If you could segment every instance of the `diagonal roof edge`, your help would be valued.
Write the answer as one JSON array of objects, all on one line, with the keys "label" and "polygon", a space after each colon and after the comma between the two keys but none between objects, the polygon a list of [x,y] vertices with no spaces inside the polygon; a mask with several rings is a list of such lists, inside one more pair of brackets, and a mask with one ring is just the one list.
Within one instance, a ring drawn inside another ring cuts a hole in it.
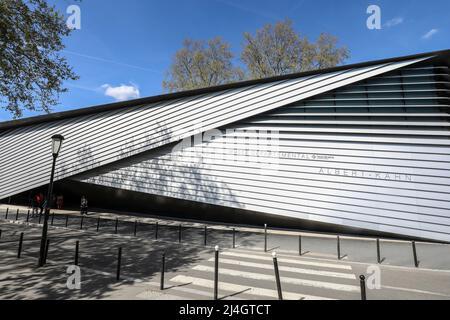
[{"label": "diagonal roof edge", "polygon": [[373,65],[393,62],[397,62],[428,57],[432,57],[436,60],[440,60],[450,65],[450,49],[398,57],[371,61],[328,68],[279,76],[260,79],[243,81],[217,86],[185,91],[154,96],[120,102],[116,102],[112,103],[71,110],[15,120],[0,122],[0,130],[9,129],[35,124],[85,115],[129,107],[175,99],[231,89],[244,87],[248,86],[298,78],[323,73],[327,73],[349,69],[369,66]]}]

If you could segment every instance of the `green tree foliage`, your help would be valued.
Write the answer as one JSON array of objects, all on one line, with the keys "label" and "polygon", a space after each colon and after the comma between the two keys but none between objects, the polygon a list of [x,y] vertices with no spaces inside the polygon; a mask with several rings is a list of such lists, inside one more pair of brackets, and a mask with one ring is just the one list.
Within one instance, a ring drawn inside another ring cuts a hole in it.
[{"label": "green tree foliage", "polygon": [[8,111],[16,118],[21,116],[24,110],[50,112],[52,107],[58,103],[59,94],[68,90],[62,86],[64,81],[78,79],[65,59],[58,54],[64,47],[62,39],[70,33],[63,16],[52,6],[48,5],[45,0],[0,0],[0,107]]},{"label": "green tree foliage", "polygon": [[270,24],[265,25],[262,29],[258,30],[254,36],[248,32],[244,33],[244,45],[241,58],[247,68],[247,77],[255,79],[293,73],[302,70],[306,70],[305,66],[311,65],[314,55],[314,49],[313,45],[309,43],[307,39],[302,37],[294,31],[290,21],[288,22],[279,22],[274,26]]},{"label": "green tree foliage", "polygon": [[233,67],[233,55],[230,49],[230,45],[219,38],[214,39],[207,42],[186,40],[182,48],[176,54],[167,75],[167,80],[163,82],[164,89],[170,92],[187,90],[223,84],[243,79],[255,79],[326,68],[337,66],[346,60],[349,56],[349,50],[345,47],[337,47],[338,39],[330,34],[322,33],[318,38],[316,42],[312,42],[295,31],[290,20],[286,20],[275,24],[268,24],[254,34],[244,33],[244,43],[240,58],[246,68],[244,72],[239,68]]},{"label": "green tree foliage", "polygon": [[233,56],[230,49],[230,45],[222,40],[220,37],[207,41],[184,40],[183,48],[178,51],[175,56],[165,81],[163,81],[163,88],[170,92],[195,89],[200,88],[214,86],[240,80],[243,78],[243,72],[238,68],[234,67],[232,62]]},{"label": "green tree foliage", "polygon": [[314,44],[309,42],[307,38],[303,37],[294,30],[290,20],[285,21],[276,23],[275,25],[267,24],[254,35],[247,33],[244,34],[244,47],[241,56],[241,58],[247,68],[247,76],[254,79],[325,68],[336,66],[349,57],[349,51],[346,47],[337,48],[337,38],[328,34],[322,33]]},{"label": "green tree foliage", "polygon": [[334,67],[344,62],[350,55],[349,51],[346,47],[342,47],[338,48],[337,46],[338,38],[326,33],[322,33],[319,37],[314,45],[314,55],[312,60],[311,69],[321,69]]}]

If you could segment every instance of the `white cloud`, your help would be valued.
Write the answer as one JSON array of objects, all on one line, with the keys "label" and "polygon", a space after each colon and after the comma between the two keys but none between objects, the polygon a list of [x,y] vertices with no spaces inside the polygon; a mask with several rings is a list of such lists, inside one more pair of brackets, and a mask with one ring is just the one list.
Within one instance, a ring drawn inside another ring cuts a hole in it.
[{"label": "white cloud", "polygon": [[140,92],[137,86],[133,84],[129,85],[122,85],[115,87],[112,86],[108,84],[105,84],[100,87],[104,90],[105,95],[113,98],[118,101],[123,101],[132,99],[136,99],[140,97]]},{"label": "white cloud", "polygon": [[404,22],[404,18],[400,17],[395,17],[397,18],[394,18],[386,22],[384,26],[388,28],[396,26]]},{"label": "white cloud", "polygon": [[429,39],[435,35],[437,33],[438,33],[439,30],[437,29],[431,29],[431,30],[427,32],[427,33],[422,36],[422,39],[426,39],[425,40]]}]

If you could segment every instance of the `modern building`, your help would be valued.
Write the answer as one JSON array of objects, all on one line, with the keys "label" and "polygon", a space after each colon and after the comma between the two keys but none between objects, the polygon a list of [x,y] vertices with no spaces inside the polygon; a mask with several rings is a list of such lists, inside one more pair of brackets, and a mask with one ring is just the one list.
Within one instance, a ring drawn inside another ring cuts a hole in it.
[{"label": "modern building", "polygon": [[450,70],[450,50],[370,62],[159,96],[0,123],[0,200],[44,187],[48,183],[51,167],[50,137],[54,134],[63,134],[65,141],[57,164],[56,177],[62,189],[82,193],[95,191],[105,204],[124,194],[131,197],[126,206],[152,207],[160,203],[178,203],[202,214],[208,219],[227,211],[239,222],[249,213],[281,221],[285,219],[294,220],[300,225],[353,229],[361,232],[388,234],[450,242],[450,133],[449,126]]}]

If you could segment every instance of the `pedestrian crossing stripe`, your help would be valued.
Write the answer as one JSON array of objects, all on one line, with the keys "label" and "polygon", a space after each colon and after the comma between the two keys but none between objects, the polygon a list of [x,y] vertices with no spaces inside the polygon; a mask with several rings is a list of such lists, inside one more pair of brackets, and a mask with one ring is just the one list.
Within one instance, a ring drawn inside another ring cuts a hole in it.
[{"label": "pedestrian crossing stripe", "polygon": [[[201,296],[208,299],[212,299],[213,295],[212,291],[206,291],[189,288],[181,286],[171,286],[167,283],[164,291],[168,291],[172,293],[173,292],[175,292],[175,296],[178,296],[180,299],[185,300],[192,300],[192,296],[187,299],[183,297],[180,295],[187,294]],[[245,299],[237,297],[231,296],[230,296],[222,298],[225,300],[243,300]],[[156,282],[149,282],[145,283],[156,288],[159,290],[160,284]],[[141,296],[139,295],[136,297],[144,297],[143,293]]]},{"label": "pedestrian crossing stripe", "polygon": [[[219,281],[218,286],[219,290],[225,291],[246,294],[254,296],[268,297],[278,299],[278,294],[276,290],[255,287],[251,287],[225,282]],[[210,288],[210,289],[214,288],[214,281],[201,278],[181,275],[178,275],[170,280],[171,282],[187,284],[188,283],[199,287]],[[334,299],[297,293],[287,292],[283,292],[283,298],[289,300],[334,300]]]},{"label": "pedestrian crossing stripe", "polygon": [[[279,266],[280,271],[290,272],[303,274],[314,275],[327,277],[331,277],[347,279],[355,280],[356,278],[355,274],[326,271],[324,271],[309,269],[298,268],[285,266]],[[264,264],[251,262],[241,261],[234,260],[221,258],[219,263],[239,266],[257,268],[271,270],[273,270],[273,265],[269,264]],[[214,258],[207,260],[211,262],[215,259]]]},{"label": "pedestrian crossing stripe", "polygon": [[136,295],[137,300],[138,299],[147,300],[187,300],[186,298],[175,295],[170,294],[147,290]]},{"label": "pedestrian crossing stripe", "polygon": [[[323,262],[310,261],[297,259],[291,259],[279,257],[277,262],[284,263],[295,264],[312,266],[328,268],[347,270],[352,270],[352,266],[341,264],[321,263]],[[271,261],[274,259],[269,256],[263,256],[251,254],[226,251],[221,253],[221,255],[234,257],[241,258],[246,258],[267,261]]]},{"label": "pedestrian crossing stripe", "polygon": [[[326,289],[333,290],[351,292],[359,292],[360,288],[357,286],[342,284],[327,282],[303,279],[299,278],[281,277],[281,282],[286,283],[297,285]],[[223,268],[220,267],[219,274],[232,276],[255,280],[261,280],[274,281],[275,277],[271,275],[241,271]],[[208,272],[214,273],[214,268],[208,266],[198,265],[193,268],[193,270]]]}]

